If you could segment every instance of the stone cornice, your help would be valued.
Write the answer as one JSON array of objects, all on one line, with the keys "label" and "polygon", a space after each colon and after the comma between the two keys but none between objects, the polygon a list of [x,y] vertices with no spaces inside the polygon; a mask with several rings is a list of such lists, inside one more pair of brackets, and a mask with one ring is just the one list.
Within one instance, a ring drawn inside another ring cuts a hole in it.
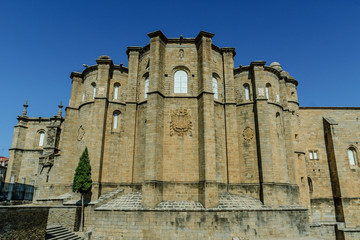
[{"label": "stone cornice", "polygon": [[298,82],[292,77],[287,77],[289,78],[285,78],[285,81],[293,84],[296,86],[298,85]]},{"label": "stone cornice", "polygon": [[140,52],[143,47],[137,46],[131,46],[127,47],[126,53],[129,57],[129,53],[133,51],[134,52]]},{"label": "stone cornice", "polygon": [[81,78],[81,79],[90,72],[94,71],[98,69],[98,65],[95,65],[88,67],[85,69],[84,69],[82,73],[76,72],[72,72],[70,76],[71,79],[73,79],[77,77],[77,78]]},{"label": "stone cornice", "polygon": [[10,148],[9,151],[36,151],[41,152],[44,150],[42,149],[31,149],[17,148]]},{"label": "stone cornice", "polygon": [[264,71],[266,71],[270,72],[274,74],[280,79],[281,79],[281,76],[280,71],[277,70],[273,68],[268,66],[264,66]]},{"label": "stone cornice", "polygon": [[224,48],[220,48],[221,53],[231,52],[234,58],[235,54],[236,56],[235,48],[227,47],[222,47]]},{"label": "stone cornice", "polygon": [[249,71],[250,70],[250,66],[249,65],[247,66],[241,66],[237,68],[234,69],[234,75],[238,74],[242,72]]},{"label": "stone cornice", "polygon": [[266,62],[267,61],[263,61],[259,60],[261,61],[253,61],[250,63],[250,67],[261,66],[265,66]]},{"label": "stone cornice", "polygon": [[51,121],[51,118],[35,117],[30,117],[18,116],[18,118],[16,119],[26,121],[28,122],[33,121],[44,122]]},{"label": "stone cornice", "polygon": [[168,42],[168,38],[161,32],[163,31],[158,30],[147,34],[150,38],[159,37],[162,41],[166,43]]},{"label": "stone cornice", "polygon": [[[88,67],[81,73],[77,72],[73,72],[70,74],[70,78],[72,79],[76,78],[80,78],[82,79],[88,74],[93,71],[96,71],[98,69],[98,65],[95,65]],[[123,64],[117,65],[112,64],[112,62],[110,59],[111,63],[111,68],[118,71],[128,73],[128,68],[122,65]],[[104,60],[108,63],[109,63],[108,60]],[[96,60],[99,61],[104,61],[102,60]]]},{"label": "stone cornice", "polygon": [[104,64],[105,64],[113,66],[113,61],[109,58],[106,57],[108,56],[101,56],[100,58],[95,61],[99,64],[97,65]]},{"label": "stone cornice", "polygon": [[223,54],[222,53],[221,49],[217,46],[213,44],[212,45],[212,50],[213,50],[219,53],[219,54]]},{"label": "stone cornice", "polygon": [[127,47],[127,49],[126,53],[128,56],[129,57],[130,52],[135,52],[135,51],[139,52],[139,58],[145,53],[149,51],[150,49],[150,44],[145,45],[147,46],[141,47],[137,46],[133,46]]},{"label": "stone cornice", "polygon": [[299,107],[299,103],[295,101],[288,100],[288,103],[292,103],[298,105]]},{"label": "stone cornice", "polygon": [[96,71],[98,69],[98,65],[95,65],[91,66],[83,70],[82,74],[81,78],[82,77],[93,71]]},{"label": "stone cornice", "polygon": [[168,41],[168,43],[173,43],[180,44],[180,45],[184,43],[190,43],[194,44],[195,42],[195,38],[169,38]]},{"label": "stone cornice", "polygon": [[196,38],[195,37],[195,41],[197,41],[197,39],[202,37],[213,38],[213,37],[215,34],[208,32],[204,31],[200,31]]},{"label": "stone cornice", "polygon": [[118,65],[114,65],[114,70],[117,70],[121,72],[121,73],[125,72],[123,73],[128,73],[128,68],[123,66],[122,64]]},{"label": "stone cornice", "polygon": [[72,79],[77,77],[78,78],[82,78],[82,73],[76,72],[71,72],[70,77]]}]

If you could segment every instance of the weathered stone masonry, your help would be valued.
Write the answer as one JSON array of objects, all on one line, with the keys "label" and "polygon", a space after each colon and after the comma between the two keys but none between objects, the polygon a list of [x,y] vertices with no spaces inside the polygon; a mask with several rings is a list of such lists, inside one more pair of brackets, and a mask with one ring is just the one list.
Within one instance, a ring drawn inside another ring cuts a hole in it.
[{"label": "weathered stone masonry", "polygon": [[[168,38],[160,31],[149,33],[150,43],[143,47],[127,47],[128,67],[117,65],[107,56],[100,56],[95,65],[86,67],[85,71],[71,73],[72,85],[70,101],[63,119],[60,104],[58,114],[50,118],[35,118],[27,116],[27,104],[14,131],[6,182],[22,182],[35,185],[35,202],[45,202],[65,195],[77,197],[70,191],[74,173],[80,154],[88,146],[92,169],[93,187],[89,198],[94,203],[107,192],[122,189],[121,193],[109,206],[117,211],[108,213],[109,209],[97,205],[89,210],[88,227],[98,238],[115,236],[115,228],[105,223],[107,218],[114,222],[125,217],[142,226],[135,231],[124,228],[121,232],[125,238],[138,237],[152,239],[146,232],[153,228],[150,234],[169,236],[175,233],[168,224],[188,210],[178,238],[211,237],[218,239],[240,236],[251,239],[261,239],[270,234],[273,238],[288,237],[298,238],[309,237],[309,233],[325,239],[356,239],[360,231],[360,167],[359,163],[360,123],[360,108],[320,107],[299,107],[297,95],[297,81],[276,62],[267,66],[265,61],[253,61],[247,66],[234,67],[235,48],[219,48],[211,42],[214,34],[201,31],[196,38]],[[260,204],[255,212],[248,212],[241,198],[251,198]],[[246,219],[263,229],[255,235],[253,226],[248,232],[240,228],[246,226],[238,219]],[[161,219],[155,225],[141,217]],[[279,227],[272,223],[277,218],[284,231],[274,231]],[[226,194],[232,194],[234,201],[224,203]],[[226,213],[220,206],[224,204],[232,210]],[[197,220],[199,224],[198,230],[191,227]],[[165,214],[163,207],[169,208],[173,212]],[[215,220],[224,214],[226,221]],[[221,229],[218,236],[215,232],[216,225]],[[198,212],[189,211],[195,206]],[[295,220],[299,213],[302,220]]]}]

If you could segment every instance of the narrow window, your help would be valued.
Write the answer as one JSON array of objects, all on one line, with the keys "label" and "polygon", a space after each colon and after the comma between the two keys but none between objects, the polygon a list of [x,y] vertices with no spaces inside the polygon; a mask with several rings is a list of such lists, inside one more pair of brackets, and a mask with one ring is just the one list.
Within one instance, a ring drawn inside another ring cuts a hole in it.
[{"label": "narrow window", "polygon": [[147,99],[147,94],[149,91],[149,77],[147,77],[145,81],[145,87],[144,94],[144,98]]},{"label": "narrow window", "polygon": [[266,89],[266,98],[269,99],[270,99],[271,91],[271,86],[268,82],[266,85],[265,91]]},{"label": "narrow window", "polygon": [[83,93],[82,98],[82,102],[86,101],[85,100],[85,93]]},{"label": "narrow window", "polygon": [[119,83],[115,83],[114,86],[114,100],[117,100],[118,98],[119,92],[119,88],[120,84]]},{"label": "narrow window", "polygon": [[187,84],[188,80],[187,77],[187,73],[185,71],[179,70],[181,71],[177,71],[174,76],[174,93],[187,93]]},{"label": "narrow window", "polygon": [[44,142],[44,138],[45,134],[44,132],[40,132],[39,138],[39,142],[38,146],[40,147],[43,146]]},{"label": "narrow window", "polygon": [[96,84],[94,83],[92,83],[93,89],[93,100],[95,98],[96,94]]},{"label": "narrow window", "polygon": [[314,157],[314,159],[318,159],[317,152],[318,151],[314,151],[313,153]]},{"label": "narrow window", "polygon": [[308,176],[308,180],[309,192],[312,193],[313,191],[313,183],[311,178],[309,177]]},{"label": "narrow window", "polygon": [[309,156],[310,160],[318,160],[319,159],[318,156],[318,151],[316,150],[310,150],[309,152]]},{"label": "narrow window", "polygon": [[245,96],[245,100],[250,100],[250,94],[249,85],[247,84],[244,85]]},{"label": "narrow window", "polygon": [[349,148],[348,150],[348,154],[349,162],[351,166],[355,166],[357,161],[356,158],[356,150],[353,148]]},{"label": "narrow window", "polygon": [[114,112],[113,117],[113,128],[114,130],[118,128],[119,114],[119,112]]},{"label": "narrow window", "polygon": [[214,99],[218,99],[218,83],[216,78],[214,76],[212,79],[212,83],[214,95]]}]

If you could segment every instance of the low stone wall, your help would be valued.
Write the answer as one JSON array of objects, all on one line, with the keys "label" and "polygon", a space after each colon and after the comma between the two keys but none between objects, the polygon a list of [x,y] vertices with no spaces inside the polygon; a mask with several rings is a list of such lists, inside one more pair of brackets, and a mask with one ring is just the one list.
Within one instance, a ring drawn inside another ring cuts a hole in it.
[{"label": "low stone wall", "polygon": [[35,240],[40,239],[44,239],[46,230],[47,222],[49,211],[49,207],[45,207],[9,206],[0,206],[0,217],[1,221],[0,228],[0,239],[9,239],[13,240],[18,239],[30,239]]},{"label": "low stone wall", "polygon": [[177,239],[232,239],[237,237],[240,239],[308,239],[309,235],[308,220],[307,210],[267,210],[253,211],[249,210],[233,211],[118,211],[92,210],[88,209],[85,220],[86,231],[92,231],[92,240],[103,239]]},{"label": "low stone wall", "polygon": [[0,206],[0,218],[1,222],[0,227],[0,239],[10,239],[12,240],[17,239],[21,240],[26,239],[36,240],[45,238],[46,227],[52,225],[60,225],[67,228],[72,231],[78,231],[80,222],[80,215],[81,207],[65,207],[61,206],[57,207],[53,206],[36,206],[32,205],[24,206],[14,205],[16,206]]},{"label": "low stone wall", "polygon": [[79,230],[81,214],[81,207],[66,207],[60,206],[62,207],[51,207],[49,210],[48,221],[47,225],[50,226],[56,225],[60,225],[64,227],[69,229],[71,231],[77,231]]}]

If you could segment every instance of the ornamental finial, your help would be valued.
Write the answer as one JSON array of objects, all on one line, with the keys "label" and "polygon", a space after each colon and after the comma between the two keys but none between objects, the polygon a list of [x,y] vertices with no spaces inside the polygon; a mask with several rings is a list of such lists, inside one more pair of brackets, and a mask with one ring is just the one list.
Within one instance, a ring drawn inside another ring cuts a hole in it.
[{"label": "ornamental finial", "polygon": [[24,108],[22,112],[22,116],[26,116],[27,114],[27,110],[28,104],[26,103],[28,103],[27,99],[24,105],[23,104]]},{"label": "ornamental finial", "polygon": [[60,117],[61,117],[62,113],[62,107],[63,109],[62,101],[60,101],[60,105],[58,105],[59,108],[57,116]]}]

